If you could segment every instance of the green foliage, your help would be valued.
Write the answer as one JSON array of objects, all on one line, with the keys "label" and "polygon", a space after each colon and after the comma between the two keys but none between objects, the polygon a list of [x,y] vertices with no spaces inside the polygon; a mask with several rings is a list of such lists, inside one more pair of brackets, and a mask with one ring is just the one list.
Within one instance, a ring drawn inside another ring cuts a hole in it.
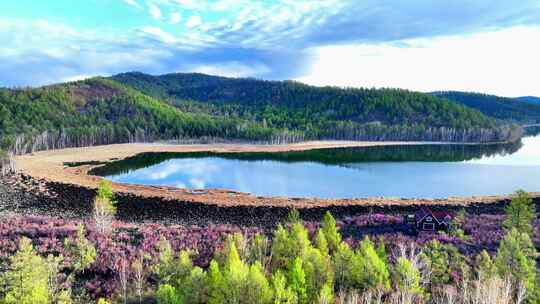
[{"label": "green foliage", "polygon": [[290,263],[287,275],[289,285],[291,289],[294,293],[300,304],[308,303],[307,301],[308,299],[306,281],[306,276],[303,267],[303,263],[301,259],[297,257]]},{"label": "green foliage", "polygon": [[245,289],[246,295],[242,302],[248,304],[252,303],[255,304],[268,304],[272,303],[273,295],[273,291],[266,277],[263,269],[260,263],[257,262],[250,267]]},{"label": "green foliage", "polygon": [[396,262],[393,273],[394,280],[396,288],[401,291],[407,293],[420,295],[424,292],[420,284],[421,276],[420,270],[414,267],[411,261],[403,257],[399,257]]},{"label": "green foliage", "polygon": [[522,102],[515,98],[510,98],[471,92],[459,92],[452,91],[448,92],[437,92],[433,93],[435,96],[442,97],[478,110],[486,115],[500,119],[525,122],[530,121],[537,121],[540,117],[540,105],[531,104],[524,102]]},{"label": "green foliage", "polygon": [[328,210],[324,215],[321,227],[328,244],[329,252],[334,253],[338,248],[341,242],[341,235],[337,226],[334,218]]},{"label": "green foliage", "polygon": [[[430,274],[430,283],[434,286],[439,286],[449,284],[455,279],[464,280],[469,279],[470,275],[470,267],[467,262],[467,258],[459,252],[457,248],[450,244],[441,244],[438,240],[433,240],[424,245],[422,252],[421,257],[429,270]],[[460,274],[461,278],[450,277],[451,273]]]},{"label": "green foliage", "polygon": [[330,304],[334,303],[334,297],[332,285],[326,284],[321,288],[321,289],[319,294],[317,303],[320,304]]},{"label": "green foliage", "polygon": [[165,237],[161,237],[157,245],[158,258],[158,262],[153,266],[153,271],[159,279],[159,282],[164,285],[169,284],[174,284],[174,278],[176,274],[176,267],[175,260],[170,243]]},{"label": "green foliage", "polygon": [[199,267],[193,267],[188,276],[182,280],[179,284],[180,296],[183,300],[182,303],[195,304],[203,304],[208,302],[208,296],[207,275],[204,270]]},{"label": "green foliage", "polygon": [[272,252],[273,265],[277,268],[286,268],[289,263],[297,257],[303,257],[305,253],[311,246],[308,233],[307,231],[301,222],[296,222],[291,224],[291,226],[288,230],[279,224],[277,230],[275,230],[273,239]]},{"label": "green foliage", "polygon": [[114,204],[114,193],[112,187],[112,182],[108,180],[104,179],[102,179],[99,184],[99,185],[96,196],[99,198],[108,200],[112,203]]},{"label": "green foliage", "polygon": [[475,259],[475,265],[476,275],[478,279],[486,279],[494,277],[497,273],[497,269],[495,264],[488,252],[484,250],[478,254]]},{"label": "green foliage", "polygon": [[536,299],[534,293],[536,281],[536,260],[538,254],[528,234],[512,228],[501,242],[495,260],[495,265],[500,276],[504,278],[511,278],[514,287],[520,284],[524,284],[529,294],[529,303],[535,303]]},{"label": "green foliage", "polygon": [[225,295],[223,291],[226,288],[224,280],[218,264],[215,260],[211,260],[208,272],[208,287],[209,291],[208,296],[209,294],[208,303],[211,304],[219,304],[225,302]]},{"label": "green foliage", "polygon": [[273,304],[296,304],[298,301],[297,296],[295,291],[293,291],[291,287],[287,285],[287,278],[282,272],[278,270],[273,274],[272,279],[272,285],[273,289],[274,299]]},{"label": "green foliage", "polygon": [[46,261],[35,252],[29,239],[23,237],[19,244],[19,249],[14,256],[10,257],[10,266],[4,277],[6,287],[5,298],[3,303],[8,304],[47,304],[51,301],[49,287],[48,285],[50,277]]},{"label": "green foliage", "polygon": [[307,298],[309,303],[314,303],[318,301],[319,294],[324,286],[334,286],[334,271],[329,256],[323,253],[319,249],[313,248],[309,248],[306,253],[303,259],[303,267],[305,275]]},{"label": "green foliage", "polygon": [[64,244],[65,248],[72,260],[72,266],[75,271],[84,272],[90,265],[94,263],[96,256],[96,250],[94,245],[88,241],[86,237],[86,233],[84,225],[78,225],[77,234],[75,240],[71,240],[65,239]]},{"label": "green foliage", "polygon": [[289,213],[286,218],[285,222],[287,225],[291,225],[297,223],[302,223],[302,219],[301,219],[299,211],[297,209],[293,208]]},{"label": "green foliage", "polygon": [[182,303],[178,296],[176,288],[170,285],[166,284],[162,285],[160,285],[156,293],[156,297],[157,301],[158,304],[180,304]]},{"label": "green foliage", "polygon": [[295,82],[281,82],[261,81],[250,79],[233,79],[196,74],[175,74],[159,76],[151,76],[138,73],[128,73],[114,76],[114,80],[130,86],[154,97],[168,100],[173,105],[184,110],[240,117],[244,119],[254,119],[269,127],[306,130],[310,128],[321,133],[332,128],[327,127],[343,123],[367,123],[376,121],[390,125],[417,123],[421,125],[456,127],[479,126],[487,127],[494,123],[479,112],[446,100],[425,94],[395,89],[346,89],[326,87],[322,88],[314,87]]},{"label": "green foliage", "polygon": [[533,221],[536,217],[536,211],[535,206],[532,200],[528,194],[521,190],[516,192],[516,193],[510,204],[505,208],[506,216],[503,226],[508,230],[516,229],[520,232],[523,232],[531,235],[533,231],[532,224]]},{"label": "green foliage", "polygon": [[390,272],[385,260],[379,256],[374,246],[373,242],[367,238],[360,242],[357,254],[356,261],[353,265],[358,265],[358,274],[355,276],[356,282],[354,282],[358,290],[388,290],[390,287]]},{"label": "green foliage", "polygon": [[320,250],[320,252],[324,255],[328,256],[329,255],[329,251],[328,244],[326,237],[324,233],[321,229],[318,229],[316,234],[315,241],[315,247]]},{"label": "green foliage", "polygon": [[257,234],[250,243],[248,249],[247,260],[249,264],[253,264],[257,262],[261,264],[264,268],[268,266],[269,262],[269,243],[268,238],[261,234]]},{"label": "green foliage", "polygon": [[449,264],[450,264],[448,252],[446,251],[444,246],[438,240],[433,240],[424,245],[422,252],[422,258],[430,272],[430,280],[431,284],[436,285],[442,285],[446,284],[450,281]]},{"label": "green foliage", "polygon": [[357,257],[352,249],[346,243],[342,242],[339,245],[332,258],[335,274],[335,284],[338,290],[350,290],[355,287],[354,278],[360,276],[355,270],[353,266],[357,261]]}]

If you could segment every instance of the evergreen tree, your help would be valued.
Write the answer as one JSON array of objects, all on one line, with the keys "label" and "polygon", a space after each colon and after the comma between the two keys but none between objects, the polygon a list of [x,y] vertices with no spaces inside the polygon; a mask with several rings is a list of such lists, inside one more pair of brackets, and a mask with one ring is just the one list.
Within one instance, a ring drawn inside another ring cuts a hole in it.
[{"label": "evergreen tree", "polygon": [[272,279],[273,295],[274,293],[273,304],[296,304],[298,301],[296,293],[292,290],[290,286],[287,286],[287,278],[282,272],[278,270],[273,274]]},{"label": "evergreen tree", "polygon": [[528,294],[528,303],[536,303],[537,299],[535,290],[536,278],[536,261],[538,254],[528,234],[523,232],[519,232],[516,228],[512,228],[501,242],[495,260],[495,265],[500,276],[504,278],[510,278],[514,288],[522,284],[526,287]]},{"label": "evergreen tree", "polygon": [[306,281],[306,276],[303,268],[303,264],[301,259],[298,257],[291,261],[289,266],[288,275],[287,275],[290,288],[295,293],[297,300],[298,298],[298,303],[302,304],[306,304],[308,300]]},{"label": "evergreen tree", "polygon": [[411,262],[411,261],[403,257],[399,257],[396,262],[393,273],[395,285],[398,290],[405,294],[421,295],[423,292],[422,288],[420,284],[421,276],[419,269],[415,268]]},{"label": "evergreen tree", "polygon": [[516,193],[510,204],[505,208],[506,214],[506,218],[503,224],[507,230],[511,230],[514,228],[521,232],[528,233],[530,236],[533,231],[532,224],[533,221],[536,217],[536,211],[535,206],[532,200],[528,194],[521,190],[516,192]]},{"label": "evergreen tree", "polygon": [[77,234],[75,240],[70,240],[66,239],[64,242],[64,246],[70,257],[71,257],[73,269],[79,272],[84,272],[90,265],[94,263],[96,256],[96,250],[94,245],[90,243],[86,237],[86,231],[84,226],[80,224],[77,230]]},{"label": "evergreen tree", "polygon": [[271,304],[273,297],[273,292],[271,287],[265,275],[261,264],[258,262],[250,266],[249,272],[246,283],[245,290],[245,295],[242,300],[242,303],[249,304]]},{"label": "evergreen tree", "polygon": [[5,304],[47,304],[51,301],[48,285],[50,279],[46,261],[35,252],[33,248],[30,240],[26,238],[21,238],[19,245],[19,250],[10,259],[10,264],[9,269],[5,275],[5,284],[7,288],[4,301]]},{"label": "evergreen tree", "polygon": [[337,226],[334,218],[331,213],[327,211],[324,216],[321,226],[323,232],[326,238],[328,244],[329,252],[334,253],[338,248],[341,242],[341,235]]},{"label": "evergreen tree", "polygon": [[390,275],[388,266],[384,260],[377,254],[373,242],[366,238],[360,242],[356,260],[359,267],[360,274],[357,278],[358,280],[355,285],[359,287],[359,290],[380,290],[385,291],[390,288]]},{"label": "evergreen tree", "polygon": [[331,261],[329,256],[324,254],[318,249],[314,248],[310,248],[306,253],[303,259],[303,265],[306,281],[306,288],[308,300],[309,303],[317,302],[319,294],[325,285],[332,286],[334,285],[334,272]]}]

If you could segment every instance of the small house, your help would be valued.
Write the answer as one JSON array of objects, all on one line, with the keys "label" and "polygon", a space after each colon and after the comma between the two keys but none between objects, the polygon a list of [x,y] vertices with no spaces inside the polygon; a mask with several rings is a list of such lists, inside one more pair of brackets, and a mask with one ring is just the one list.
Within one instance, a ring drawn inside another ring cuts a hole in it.
[{"label": "small house", "polygon": [[415,214],[414,218],[415,226],[418,231],[434,231],[447,230],[450,226],[453,218],[453,214],[443,211],[433,211],[429,208],[423,207]]}]

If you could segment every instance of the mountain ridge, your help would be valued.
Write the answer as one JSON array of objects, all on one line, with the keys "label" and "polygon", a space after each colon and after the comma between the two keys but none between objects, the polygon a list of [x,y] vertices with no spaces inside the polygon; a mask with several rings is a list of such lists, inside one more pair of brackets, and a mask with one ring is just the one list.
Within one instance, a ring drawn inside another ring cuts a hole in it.
[{"label": "mountain ridge", "polygon": [[164,140],[236,140],[267,143],[282,143],[321,139],[432,141],[471,142],[488,142],[511,141],[519,137],[519,128],[507,124],[503,125],[479,112],[443,99],[417,92],[397,89],[344,89],[333,87],[319,88],[291,81],[281,82],[250,79],[237,79],[199,74],[172,74],[153,76],[141,73],[129,73],[108,77],[101,77],[34,88],[0,89],[0,146],[17,154],[39,150],[102,144]]}]

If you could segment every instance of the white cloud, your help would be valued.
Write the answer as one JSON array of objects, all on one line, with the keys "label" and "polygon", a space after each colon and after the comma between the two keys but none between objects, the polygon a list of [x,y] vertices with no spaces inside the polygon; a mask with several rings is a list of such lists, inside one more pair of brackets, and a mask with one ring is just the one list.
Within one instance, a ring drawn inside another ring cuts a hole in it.
[{"label": "white cloud", "polygon": [[187,20],[186,25],[189,29],[194,28],[202,24],[202,19],[200,16],[194,15],[196,16],[192,16]]},{"label": "white cloud", "polygon": [[540,91],[535,74],[540,68],[538,57],[540,53],[540,40],[531,37],[540,37],[540,27],[513,27],[505,30],[461,36],[453,36],[430,39],[418,39],[402,41],[398,44],[394,43],[327,46],[313,49],[314,55],[309,72],[296,80],[315,85],[330,85],[360,87],[396,87],[428,92],[438,90],[453,90],[482,92],[506,96],[540,95]]},{"label": "white cloud", "polygon": [[178,24],[182,19],[182,18],[181,14],[177,12],[174,12],[170,14],[169,23],[174,24]]},{"label": "white cloud", "polygon": [[216,65],[198,65],[189,71],[194,72],[207,74],[214,75],[218,75],[228,77],[250,77],[258,75],[263,75],[266,73],[270,72],[270,68],[266,66],[261,64],[257,64],[247,65],[243,63],[236,61],[231,62],[223,62]]},{"label": "white cloud", "polygon": [[144,33],[145,33],[149,34],[168,44],[173,44],[177,42],[177,39],[171,34],[165,31],[158,27],[145,27],[140,30]]},{"label": "white cloud", "polygon": [[155,4],[149,4],[149,12],[150,14],[153,18],[158,20],[161,19],[162,15],[162,13],[159,7]]},{"label": "white cloud", "polygon": [[129,5],[137,8],[141,8],[141,5],[135,0],[123,0],[125,3]]}]

